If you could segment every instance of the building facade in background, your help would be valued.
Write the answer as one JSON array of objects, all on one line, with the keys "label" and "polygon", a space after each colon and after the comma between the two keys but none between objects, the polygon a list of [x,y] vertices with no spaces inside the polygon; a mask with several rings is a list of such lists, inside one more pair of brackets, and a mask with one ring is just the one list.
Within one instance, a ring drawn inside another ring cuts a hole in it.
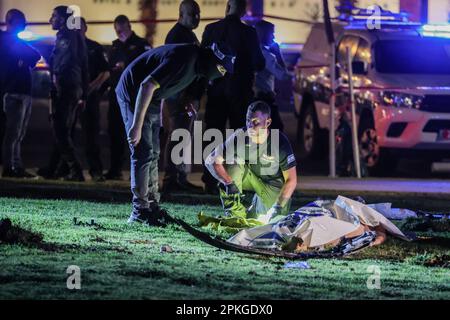
[{"label": "building facade in background", "polygon": [[448,23],[450,20],[450,0],[428,0],[428,18],[430,23]]},{"label": "building facade in background", "polygon": [[[47,22],[54,7],[58,5],[75,5],[79,7],[81,15],[89,21],[102,21],[111,22],[118,14],[126,14],[131,20],[154,19],[178,19],[178,7],[181,0],[44,0],[0,0],[0,20],[3,21],[6,11],[14,7],[23,11],[30,22]],[[248,0],[252,1],[262,1],[264,13],[268,15],[312,21],[319,21],[322,17],[322,0]],[[388,10],[398,12],[401,8],[420,15],[421,9],[418,9],[422,3],[427,2],[427,12],[429,22],[445,22],[449,21],[450,0],[358,0],[356,6],[366,8],[371,5],[377,4]],[[276,25],[276,37],[278,42],[289,43],[303,43],[306,39],[310,29],[308,24],[276,19],[267,19]],[[152,39],[153,45],[157,46],[163,44],[166,35],[172,26],[173,22],[149,24],[136,23],[132,26],[138,35]],[[197,0],[201,7],[202,18],[219,18],[224,16],[227,0]],[[89,37],[103,44],[110,44],[116,37],[111,23],[91,25],[88,32]],[[47,24],[40,26],[29,26],[28,29],[34,33],[45,36],[53,35],[55,34]],[[195,32],[200,39],[205,26],[208,22],[202,22]],[[330,6],[334,7],[338,1],[330,0]],[[331,10],[331,15],[336,15],[335,10]]]}]

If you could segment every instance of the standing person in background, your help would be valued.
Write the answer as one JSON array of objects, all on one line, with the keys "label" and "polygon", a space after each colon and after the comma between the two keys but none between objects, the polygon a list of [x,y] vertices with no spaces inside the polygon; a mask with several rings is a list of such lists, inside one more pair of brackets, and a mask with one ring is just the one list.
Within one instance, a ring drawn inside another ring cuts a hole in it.
[{"label": "standing person in background", "polygon": [[[169,125],[168,132],[168,140],[166,144],[165,156],[166,162],[165,173],[162,190],[163,193],[168,193],[178,191],[201,192],[203,189],[192,184],[187,180],[186,165],[183,163],[176,166],[173,162],[171,156],[172,151],[178,142],[171,141],[171,135],[174,130],[179,129],[186,129],[192,133],[194,123],[199,107],[201,97],[206,89],[206,83],[202,80],[198,80],[193,82],[187,89],[176,95],[170,98],[166,99],[163,103],[164,112],[168,114]],[[193,0],[185,0],[180,3],[178,23],[169,31],[164,44],[179,44],[188,43],[200,45],[200,44],[193,30],[198,27],[200,20],[200,8],[197,2]]]},{"label": "standing person in background", "polygon": [[200,43],[197,37],[193,31],[199,26],[200,18],[200,8],[198,4],[195,0],[183,0],[180,5],[179,10],[179,16],[178,21],[170,31],[167,35],[165,40],[165,44],[173,44],[192,43],[200,45]]},{"label": "standing person in background", "polygon": [[[227,74],[224,78],[216,80],[210,84],[207,94],[208,100],[206,105],[205,120],[206,129],[220,129],[224,135],[228,119],[230,123],[230,128],[235,129],[242,128],[245,124],[246,114],[248,106],[254,97],[253,86],[256,72],[264,70],[265,65],[265,61],[259,44],[258,37],[254,28],[243,23],[240,19],[245,15],[247,3],[246,0],[229,0],[227,4],[226,17],[219,21],[207,25],[203,34],[202,45],[207,46],[214,42],[223,42],[227,45],[236,53],[235,74]],[[218,194],[217,181],[205,167],[202,179],[205,184],[205,191],[208,193]]]},{"label": "standing person in background", "polygon": [[262,51],[265,59],[265,69],[257,73],[256,77],[255,86],[256,100],[266,102],[271,108],[271,116],[272,120],[271,129],[278,129],[282,131],[284,127],[279,112],[278,107],[275,103],[276,92],[275,91],[275,79],[282,80],[287,80],[291,79],[280,51],[278,44],[274,41],[275,37],[275,26],[271,23],[261,19],[255,26],[260,42]]},{"label": "standing person in background", "polygon": [[126,159],[126,150],[127,142],[124,133],[125,129],[120,110],[116,97],[115,89],[123,72],[129,64],[147,50],[152,49],[146,40],[136,35],[132,29],[129,19],[123,15],[119,15],[114,21],[114,27],[118,38],[113,42],[109,57],[111,73],[111,87],[109,95],[108,128],[110,140],[110,168],[104,177],[108,180],[123,180],[122,170]]},{"label": "standing person in background", "polygon": [[[3,141],[6,122],[6,120],[3,105],[4,88],[5,74],[6,67],[4,63],[4,59],[0,59],[0,141]],[[5,33],[4,31],[0,30],[0,46],[3,46],[7,45],[2,42],[4,37]],[[0,148],[0,164],[2,164],[2,148]]]},{"label": "standing person in background", "polygon": [[2,98],[6,120],[5,133],[3,143],[3,177],[16,178],[35,178],[35,176],[25,170],[21,155],[21,145],[26,133],[31,114],[32,102],[31,92],[32,88],[32,82],[31,71],[42,56],[34,49],[18,37],[18,33],[26,29],[26,19],[24,14],[20,11],[16,9],[12,9],[7,12],[6,19],[6,23],[7,29],[1,40],[2,46],[0,60],[2,63],[2,68],[3,88],[4,94]]},{"label": "standing person in background", "polygon": [[80,32],[86,43],[88,54],[90,82],[88,92],[88,97],[85,110],[81,113],[81,121],[86,137],[86,154],[89,167],[89,173],[94,181],[104,181],[103,171],[103,167],[101,159],[101,150],[99,141],[100,135],[100,104],[102,93],[101,89],[106,80],[110,77],[109,66],[104,49],[100,44],[86,37],[86,33],[88,28],[85,19],[81,17],[81,28]]},{"label": "standing person in background", "polygon": [[72,181],[81,182],[85,181],[80,162],[76,154],[75,146],[72,137],[75,124],[80,110],[85,108],[88,92],[89,82],[88,55],[86,45],[84,40],[76,28],[69,28],[68,20],[73,16],[70,9],[66,6],[59,6],[54,9],[49,22],[57,32],[55,45],[50,60],[53,84],[52,97],[52,111],[51,116],[53,129],[56,140],[56,146],[51,156],[50,165],[46,168],[39,170],[38,174],[48,178],[52,178],[56,176],[61,167],[67,166],[67,174],[64,174],[63,179],[67,181]]}]

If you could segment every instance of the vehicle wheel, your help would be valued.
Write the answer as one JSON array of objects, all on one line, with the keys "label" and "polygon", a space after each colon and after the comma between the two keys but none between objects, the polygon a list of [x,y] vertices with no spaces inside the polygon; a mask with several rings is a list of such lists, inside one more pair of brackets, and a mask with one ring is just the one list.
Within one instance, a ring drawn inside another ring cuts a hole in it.
[{"label": "vehicle wheel", "polygon": [[382,176],[391,175],[395,171],[397,163],[396,159],[391,156],[388,150],[384,149],[379,146],[377,134],[372,121],[365,121],[360,124],[359,133],[360,131],[360,156],[363,162],[362,166],[366,167],[369,174],[373,176]]},{"label": "vehicle wheel", "polygon": [[300,155],[302,159],[318,159],[321,155],[324,156],[325,142],[323,138],[323,131],[319,127],[314,108],[313,104],[308,104],[304,110],[301,114],[299,118],[298,127],[298,142],[300,151]]}]

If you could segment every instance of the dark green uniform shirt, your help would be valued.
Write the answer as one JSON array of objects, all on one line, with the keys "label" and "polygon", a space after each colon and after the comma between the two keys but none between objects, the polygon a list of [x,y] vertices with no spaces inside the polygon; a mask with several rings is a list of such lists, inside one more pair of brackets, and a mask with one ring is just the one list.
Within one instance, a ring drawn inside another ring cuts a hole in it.
[{"label": "dark green uniform shirt", "polygon": [[297,166],[295,157],[290,143],[287,137],[284,133],[277,131],[278,135],[271,131],[266,143],[261,145],[253,143],[249,137],[246,128],[242,128],[235,131],[227,140],[224,144],[216,148],[212,155],[213,159],[220,155],[225,160],[225,164],[245,164],[253,172],[255,176],[259,177],[263,182],[276,187],[282,187],[285,181],[283,176],[283,172]]}]

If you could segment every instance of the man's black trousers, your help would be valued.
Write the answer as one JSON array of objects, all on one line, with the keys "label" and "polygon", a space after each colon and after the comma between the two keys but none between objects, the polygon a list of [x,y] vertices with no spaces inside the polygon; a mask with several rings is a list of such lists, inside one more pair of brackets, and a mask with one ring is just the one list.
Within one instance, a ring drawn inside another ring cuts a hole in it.
[{"label": "man's black trousers", "polygon": [[88,98],[85,109],[81,115],[81,122],[85,136],[85,140],[86,156],[90,171],[91,176],[101,176],[103,173],[103,168],[101,158],[100,133],[100,105],[101,95],[97,92],[93,92]]},{"label": "man's black trousers", "polygon": [[[220,86],[214,87],[208,89],[208,101],[206,105],[205,116],[205,122],[206,130],[211,129],[220,129],[225,140],[225,131],[227,127],[227,122],[228,120],[230,129],[238,129],[244,127],[246,124],[246,115],[249,104],[251,103],[254,97],[253,92],[250,87],[248,90],[240,90],[234,94],[229,93],[229,91]],[[202,180],[205,184],[210,186],[218,183],[218,181],[211,175],[205,166]]]},{"label": "man's black trousers", "polygon": [[72,136],[72,131],[77,119],[78,111],[79,107],[78,103],[81,97],[82,88],[75,88],[71,87],[69,88],[60,88],[57,92],[53,94],[52,105],[53,109],[52,116],[52,124],[54,135],[56,139],[56,144],[57,150],[61,156],[61,160],[67,164],[70,172],[70,174],[79,174],[82,172],[80,163],[76,155],[75,147]]},{"label": "man's black trousers", "polygon": [[114,90],[113,89],[109,96],[108,124],[108,129],[110,141],[110,173],[118,174],[122,172],[123,167],[127,157],[126,151],[128,147],[128,143],[126,137],[124,124],[123,120]]}]

